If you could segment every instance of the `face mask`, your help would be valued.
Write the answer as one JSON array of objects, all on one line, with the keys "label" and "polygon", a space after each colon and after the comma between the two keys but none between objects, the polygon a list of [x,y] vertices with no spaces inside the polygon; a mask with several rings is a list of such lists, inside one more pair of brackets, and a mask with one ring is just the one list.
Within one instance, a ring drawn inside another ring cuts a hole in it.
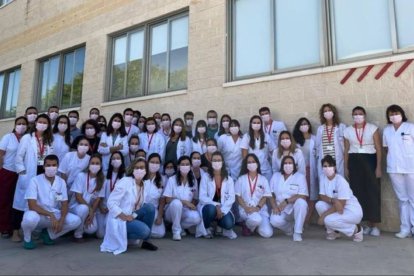
[{"label": "face mask", "polygon": [[36,130],[41,132],[45,132],[43,131],[47,130],[48,126],[47,124],[39,123],[37,123],[36,126]]},{"label": "face mask", "polygon": [[394,124],[398,124],[402,122],[402,115],[393,115],[389,117],[390,121]]},{"label": "face mask", "polygon": [[207,151],[210,153],[215,153],[213,152],[217,151],[217,147],[215,146],[207,146]]},{"label": "face mask", "polygon": [[334,115],[332,111],[328,111],[324,112],[324,117],[326,120],[330,120],[332,119]]},{"label": "face mask", "polygon": [[204,134],[206,132],[206,128],[204,127],[198,127],[197,130],[200,134]]},{"label": "face mask", "polygon": [[168,121],[162,121],[162,125],[165,129],[166,126],[167,128],[171,126],[171,121],[167,120]]},{"label": "face mask", "polygon": [[90,119],[95,120],[97,120],[99,116],[100,115],[95,114],[91,114],[90,117]]},{"label": "face mask", "polygon": [[69,118],[70,124],[71,126],[75,126],[77,123],[78,119],[73,117],[71,117]]},{"label": "face mask", "polygon": [[136,180],[137,179],[143,179],[146,173],[146,170],[144,169],[134,169],[133,174]]},{"label": "face mask", "polygon": [[154,163],[149,163],[149,170],[151,173],[155,173],[159,171],[160,167],[160,164]]},{"label": "face mask", "polygon": [[270,115],[268,114],[264,114],[266,115],[262,115],[261,117],[263,121],[267,123],[268,122],[270,121]]},{"label": "face mask", "polygon": [[197,168],[201,166],[201,160],[199,159],[192,159],[192,166],[195,168]]},{"label": "face mask", "polygon": [[143,121],[142,123],[138,123],[138,127],[141,129],[143,129],[144,125]]},{"label": "face mask", "polygon": [[221,170],[223,163],[222,161],[218,161],[214,162],[213,160],[212,164],[212,168],[215,170]]},{"label": "face mask", "polygon": [[134,153],[138,151],[139,147],[138,145],[130,145],[129,150],[130,148],[130,151]]},{"label": "face mask", "polygon": [[301,125],[300,128],[299,128],[302,133],[308,133],[309,129],[309,125]]},{"label": "face mask", "polygon": [[252,129],[256,131],[260,130],[261,126],[261,124],[259,123],[255,123],[257,124],[251,124]]},{"label": "face mask", "polygon": [[77,150],[80,154],[86,154],[88,152],[89,148],[88,146],[80,145],[78,145]]},{"label": "face mask", "polygon": [[152,133],[155,129],[156,128],[155,125],[151,124],[153,125],[147,125],[147,131],[148,131]]},{"label": "face mask", "polygon": [[293,164],[284,164],[283,168],[285,173],[285,174],[290,175],[293,171],[294,167]]},{"label": "face mask", "polygon": [[112,124],[112,128],[115,130],[119,129],[121,126],[121,122],[119,122],[113,121]]},{"label": "face mask", "polygon": [[93,136],[97,133],[96,132],[94,128],[89,128],[85,129],[85,134],[88,136]]},{"label": "face mask", "polygon": [[27,115],[27,118],[29,123],[33,123],[36,119],[37,118],[37,114],[31,114]]},{"label": "face mask", "polygon": [[281,146],[285,149],[289,148],[291,144],[291,140],[289,139],[282,139],[281,142]]},{"label": "face mask", "polygon": [[328,177],[332,177],[335,173],[335,168],[333,167],[323,167],[323,171],[326,176]]},{"label": "face mask", "polygon": [[217,118],[208,118],[208,120],[207,120],[209,125],[215,125],[217,122]]},{"label": "face mask", "polygon": [[56,112],[51,112],[50,114],[49,112],[49,117],[52,121],[56,120],[57,116],[58,118],[58,113]]},{"label": "face mask", "polygon": [[115,160],[111,160],[111,164],[115,169],[116,167],[116,169],[120,167],[122,163],[122,160],[118,159],[113,159]]},{"label": "face mask", "polygon": [[27,128],[26,125],[16,125],[15,128],[16,133],[20,135],[26,132]]},{"label": "face mask", "polygon": [[50,178],[55,177],[55,176],[57,173],[58,168],[56,167],[45,167],[45,175]]},{"label": "face mask", "polygon": [[238,135],[239,131],[239,127],[230,127],[230,133],[233,135]]},{"label": "face mask", "polygon": [[190,127],[191,125],[192,127],[193,121],[194,120],[188,119],[190,120],[186,120],[186,125]]},{"label": "face mask", "polygon": [[125,115],[124,117],[124,121],[127,123],[131,123],[133,118],[133,116],[131,115]]},{"label": "face mask", "polygon": [[180,166],[180,172],[185,175],[189,173],[191,168],[190,167],[189,165],[184,165]]},{"label": "face mask", "polygon": [[182,127],[181,126],[177,126],[177,125],[173,127],[174,131],[176,134],[180,134],[182,131]]},{"label": "face mask", "polygon": [[223,129],[224,128],[228,128],[229,126],[229,122],[225,121],[227,122],[222,122]]},{"label": "face mask", "polygon": [[97,174],[101,168],[101,166],[99,165],[90,165],[89,167],[89,171],[93,174]]},{"label": "face mask", "polygon": [[173,168],[170,168],[165,170],[165,174],[170,177],[171,176],[175,174],[175,172]]},{"label": "face mask", "polygon": [[256,171],[258,167],[257,163],[248,163],[247,165],[247,169],[251,172],[255,172]]},{"label": "face mask", "polygon": [[155,120],[158,126],[159,124],[160,126],[161,120],[161,119],[155,119]]},{"label": "face mask", "polygon": [[132,124],[136,125],[138,121],[138,118],[137,117],[133,117],[132,122]]},{"label": "face mask", "polygon": [[354,115],[353,117],[354,123],[358,124],[362,124],[363,123],[365,118],[364,115]]},{"label": "face mask", "polygon": [[68,127],[67,124],[58,124],[58,128],[59,132],[65,132],[66,131]]}]

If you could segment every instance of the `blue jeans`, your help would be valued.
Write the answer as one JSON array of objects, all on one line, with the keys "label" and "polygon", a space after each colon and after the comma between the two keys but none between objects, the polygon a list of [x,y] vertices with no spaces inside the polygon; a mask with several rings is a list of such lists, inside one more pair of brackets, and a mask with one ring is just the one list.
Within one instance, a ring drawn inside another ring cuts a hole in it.
[{"label": "blue jeans", "polygon": [[[203,220],[205,228],[209,228],[211,224],[216,218],[217,215],[216,206],[210,204],[203,207],[202,212]],[[227,214],[223,216],[219,221],[218,219],[218,225],[222,228],[228,230],[232,229],[233,228],[235,223],[234,218],[231,212],[228,212]]]},{"label": "blue jeans", "polygon": [[151,229],[154,221],[155,213],[155,207],[151,204],[145,203],[139,210],[135,211],[137,217],[133,220],[127,223],[127,239],[135,239],[148,240],[151,235]]}]

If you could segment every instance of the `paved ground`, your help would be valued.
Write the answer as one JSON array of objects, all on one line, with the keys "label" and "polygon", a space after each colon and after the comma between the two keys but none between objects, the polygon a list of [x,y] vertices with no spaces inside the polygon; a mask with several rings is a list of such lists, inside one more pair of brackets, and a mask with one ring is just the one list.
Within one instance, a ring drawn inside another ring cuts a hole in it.
[{"label": "paved ground", "polygon": [[[188,274],[195,275],[218,274],[338,274],[400,274],[414,274],[414,242],[412,238],[401,240],[393,237],[393,233],[384,233],[380,238],[366,237],[363,243],[357,243],[345,238],[334,241],[325,240],[322,228],[315,226],[311,226],[304,235],[304,241],[300,243],[294,243],[290,238],[278,232],[270,239],[264,239],[257,236],[247,237],[240,237],[234,241],[219,237],[210,240],[185,237],[179,242],[172,241],[170,237],[153,241],[160,249],[154,253],[137,248],[129,248],[128,252],[117,256],[107,253],[99,253],[100,240],[90,239],[85,244],[75,244],[68,238],[61,239],[56,245],[48,247],[39,244],[37,249],[30,251],[22,249],[22,244],[0,239],[0,274],[67,274],[97,274],[101,275],[110,274],[114,275],[127,274]],[[236,232],[241,232],[237,227]]]}]

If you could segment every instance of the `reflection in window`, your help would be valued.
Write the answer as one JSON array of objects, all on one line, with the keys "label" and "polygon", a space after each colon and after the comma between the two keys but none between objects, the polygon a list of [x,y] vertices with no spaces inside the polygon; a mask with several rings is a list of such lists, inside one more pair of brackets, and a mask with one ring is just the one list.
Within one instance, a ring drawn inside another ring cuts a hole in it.
[{"label": "reflection in window", "polygon": [[0,90],[1,94],[0,99],[0,118],[16,117],[17,100],[18,101],[20,85],[20,77],[21,69],[16,69],[0,73]]}]

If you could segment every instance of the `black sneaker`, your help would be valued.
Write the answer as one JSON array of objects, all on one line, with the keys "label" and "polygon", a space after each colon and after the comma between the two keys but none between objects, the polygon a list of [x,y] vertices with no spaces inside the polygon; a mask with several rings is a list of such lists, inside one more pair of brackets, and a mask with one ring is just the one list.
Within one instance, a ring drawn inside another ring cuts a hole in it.
[{"label": "black sneaker", "polygon": [[151,251],[155,251],[159,248],[158,247],[149,242],[145,241],[143,241],[141,247],[143,249],[149,250]]}]

